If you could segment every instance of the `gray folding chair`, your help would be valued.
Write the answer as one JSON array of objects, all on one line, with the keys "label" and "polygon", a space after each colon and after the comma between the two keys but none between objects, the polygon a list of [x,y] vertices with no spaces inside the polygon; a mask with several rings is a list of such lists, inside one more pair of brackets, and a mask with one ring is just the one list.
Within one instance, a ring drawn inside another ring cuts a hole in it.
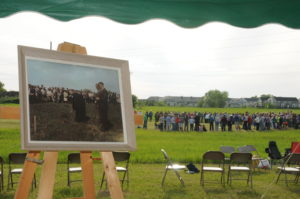
[{"label": "gray folding chair", "polygon": [[[235,152],[235,148],[231,146],[221,146],[220,149],[220,151],[224,153],[225,154],[229,154],[229,155],[234,152]],[[225,157],[225,161],[229,161],[230,158],[229,157]]]},{"label": "gray folding chair", "polygon": [[[113,156],[115,161],[117,165],[116,168],[117,172],[122,173],[124,173],[122,178],[120,180],[122,184],[122,188],[123,190],[124,182],[128,183],[127,184],[127,189],[129,186],[129,172],[128,170],[130,157],[130,153],[128,152],[113,152]],[[105,176],[105,172],[103,171],[100,187],[101,190],[104,182],[105,180],[106,182]],[[126,164],[123,166],[119,165],[119,164],[123,163],[122,162]]]},{"label": "gray folding chair", "polygon": [[251,153],[252,152],[250,146],[249,148],[247,144],[246,146],[242,146],[237,148],[237,151],[241,153]]},{"label": "gray folding chair", "polygon": [[[228,173],[227,184],[232,184],[232,180],[247,180],[247,185],[248,185],[250,181],[251,185],[252,188],[252,154],[250,153],[232,153],[230,157],[230,163],[228,169]],[[247,178],[233,178],[232,176],[232,172],[243,172],[248,173]]]},{"label": "gray folding chair", "polygon": [[82,171],[82,167],[77,165],[81,163],[80,157],[80,153],[69,153],[67,159],[67,181],[68,179],[67,184],[70,188],[72,182],[75,182],[82,181],[81,179],[73,180],[71,180],[71,173],[78,173]]},{"label": "gray folding chair", "polygon": [[262,159],[259,154],[256,148],[252,145],[244,145],[246,146],[238,147],[238,151],[241,153],[250,153],[255,154],[252,157],[253,170],[254,169],[259,165],[259,164]]},{"label": "gray folding chair", "polygon": [[165,181],[165,176],[166,178],[167,173],[169,170],[173,170],[174,171],[182,186],[184,186],[184,182],[178,171],[179,170],[185,170],[187,169],[185,165],[173,164],[169,157],[164,149],[161,149],[161,153],[162,152],[164,157],[167,162],[167,164],[165,168],[165,172],[163,176],[162,183],[161,185],[163,186]]},{"label": "gray folding chair", "polygon": [[[9,167],[8,172],[8,184],[7,189],[11,188],[9,187],[13,188],[13,185],[19,183],[13,181],[13,175],[17,174],[19,175],[23,172],[23,168],[16,168],[16,165],[24,165],[25,160],[27,155],[27,153],[10,153],[8,157],[8,163]],[[34,173],[34,178],[32,184],[32,186],[36,188],[36,177]]]},{"label": "gray folding chair", "polygon": [[[225,156],[223,152],[219,151],[209,151],[205,153],[202,158],[201,170],[200,183],[203,187],[204,185],[204,172],[217,172],[221,174],[221,184],[225,185],[224,184],[225,180],[224,179],[224,171]],[[212,164],[214,165],[211,165]]]},{"label": "gray folding chair", "polygon": [[[292,153],[285,157],[285,158],[284,162],[281,167],[278,167],[279,173],[276,182],[277,184],[280,179],[281,174],[285,174],[285,180],[286,186],[288,186],[288,182],[293,181],[294,183],[298,183],[300,174],[300,166],[299,168],[300,162],[300,153]],[[294,175],[295,175],[295,179],[293,180],[288,180],[287,174]]]}]

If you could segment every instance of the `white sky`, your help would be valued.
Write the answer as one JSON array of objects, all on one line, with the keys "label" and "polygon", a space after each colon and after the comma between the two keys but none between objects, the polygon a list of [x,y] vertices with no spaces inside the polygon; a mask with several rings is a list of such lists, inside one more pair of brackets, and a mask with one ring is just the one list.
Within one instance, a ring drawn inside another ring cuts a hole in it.
[{"label": "white sky", "polygon": [[0,18],[0,81],[4,82],[6,90],[18,90],[18,78],[17,45],[23,45],[48,49],[52,40],[54,50],[58,44],[64,41],[75,43],[86,47],[89,55],[129,60],[132,92],[140,98],[146,98],[150,96],[203,96],[209,89],[217,89],[229,92],[229,97],[249,97],[264,94],[272,94],[277,96],[294,97],[300,98],[300,85],[299,81],[300,67],[300,30],[295,30],[276,24],[269,24],[255,29],[244,29],[217,22],[211,23],[192,29],[185,29],[165,20],[152,20],[136,25],[119,24],[108,19],[100,17],[88,17],[68,22],[61,22],[36,13],[23,12],[6,18]]}]

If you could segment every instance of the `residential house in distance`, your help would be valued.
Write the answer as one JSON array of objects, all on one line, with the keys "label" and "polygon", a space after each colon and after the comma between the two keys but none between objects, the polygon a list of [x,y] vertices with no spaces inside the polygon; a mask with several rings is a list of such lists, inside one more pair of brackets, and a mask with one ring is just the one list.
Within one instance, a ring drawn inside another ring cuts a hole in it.
[{"label": "residential house in distance", "polygon": [[[228,98],[228,100],[226,103],[225,107],[239,108],[246,107],[257,107],[288,108],[300,108],[300,100],[295,97],[285,97],[267,96],[267,97],[260,98],[262,97],[242,98]],[[168,106],[172,106],[193,107],[197,107],[201,97],[194,97],[172,96],[168,96],[162,97],[154,96],[144,100],[145,101],[159,102],[163,102]]]},{"label": "residential house in distance", "polygon": [[197,107],[198,103],[201,98],[199,97],[192,97],[174,96],[168,96],[162,97],[152,96],[150,97],[145,100],[150,101],[159,102],[163,102],[168,106],[178,106],[193,107]]},{"label": "residential house in distance", "polygon": [[295,97],[277,97],[273,96],[271,97],[266,101],[272,105],[272,107],[281,108],[300,108],[300,104],[299,100]]},{"label": "residential house in distance", "polygon": [[162,98],[162,100],[169,106],[180,106],[195,107],[197,106],[200,99],[200,97],[187,97],[179,96],[181,97],[175,96],[167,96]]},{"label": "residential house in distance", "polygon": [[228,98],[227,102],[226,103],[225,107],[231,107],[233,108],[246,107],[248,106],[248,100],[247,102],[246,98]]}]

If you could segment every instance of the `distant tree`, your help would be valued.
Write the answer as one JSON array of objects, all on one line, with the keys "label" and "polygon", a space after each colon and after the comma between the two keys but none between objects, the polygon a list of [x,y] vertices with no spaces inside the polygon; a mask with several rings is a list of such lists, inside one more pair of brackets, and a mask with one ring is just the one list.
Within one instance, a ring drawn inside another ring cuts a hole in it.
[{"label": "distant tree", "polygon": [[204,107],[204,98],[201,98],[198,102],[198,106],[200,107]]},{"label": "distant tree", "polygon": [[138,97],[136,95],[132,95],[132,99],[133,107],[135,108],[137,106],[138,102]]},{"label": "distant tree", "polygon": [[5,92],[6,90],[4,87],[4,82],[3,84],[0,80],[0,92]]},{"label": "distant tree", "polygon": [[263,100],[265,100],[273,96],[274,95],[268,94],[263,94],[259,97]]},{"label": "distant tree", "polygon": [[157,106],[166,106],[168,105],[164,102],[166,101],[159,101],[154,104]]},{"label": "distant tree", "polygon": [[228,92],[224,91],[222,92],[218,90],[211,90],[207,92],[203,98],[199,101],[198,105],[201,105],[203,107],[214,107],[223,108],[226,104],[227,99],[228,101]]}]

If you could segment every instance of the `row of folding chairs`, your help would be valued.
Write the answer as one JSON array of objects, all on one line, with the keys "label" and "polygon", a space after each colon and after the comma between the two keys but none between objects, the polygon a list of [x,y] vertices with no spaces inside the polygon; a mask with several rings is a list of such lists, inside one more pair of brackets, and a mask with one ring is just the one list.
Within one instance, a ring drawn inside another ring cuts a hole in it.
[{"label": "row of folding chairs", "polygon": [[[118,166],[117,164],[116,168],[117,172],[122,173],[124,173],[123,174],[120,179],[122,186],[123,189],[125,181],[128,189],[129,183],[129,172],[128,170],[130,157],[130,153],[128,152],[113,152],[113,155],[115,162],[119,163],[121,162],[125,163],[121,166]],[[73,173],[77,173],[82,171],[82,167],[77,164],[80,164],[80,153],[70,153],[69,155],[68,153],[67,169],[68,171],[67,176],[68,182],[67,180],[67,184],[70,188],[71,184],[71,183],[80,181],[82,180],[76,179],[71,179],[71,174]],[[103,171],[100,185],[100,189],[102,189],[103,185],[103,184],[107,182],[106,179],[105,172]]]},{"label": "row of folding chairs", "polygon": [[[243,172],[247,173],[247,178],[243,179],[240,178],[235,180],[247,180],[247,186],[250,181],[251,187],[253,186],[252,175],[253,171],[252,158],[252,154],[243,152],[232,152],[229,159],[228,171],[227,184],[232,184],[233,177],[232,176],[232,172]],[[225,184],[225,156],[223,152],[219,151],[209,151],[204,154],[202,158],[200,178],[200,184],[204,186],[204,173],[209,172],[217,172],[221,174],[221,178],[220,180],[221,184]],[[300,176],[300,153],[291,153],[285,157],[283,162],[281,166],[277,167],[278,175],[276,179],[276,183],[278,183],[282,175],[286,175],[285,176],[284,180],[287,187],[289,182],[298,183]],[[178,171],[181,170],[187,170],[187,167],[184,165],[174,164],[169,157],[164,149],[161,149],[165,159],[166,159],[167,163],[163,177],[162,182],[162,187],[165,181],[166,175],[169,170],[173,170],[181,183],[184,187],[184,182]],[[292,175],[295,177],[292,179],[288,179],[287,175]]]},{"label": "row of folding chairs", "polygon": [[[16,174],[21,174],[23,170],[22,168],[26,158],[27,154],[28,153],[10,153],[8,156],[8,180],[7,189],[13,188],[15,184],[19,183],[15,181],[13,175]],[[122,189],[125,181],[126,182],[128,188],[129,182],[129,177],[128,168],[129,164],[130,154],[129,152],[113,152],[113,155],[116,162],[124,162],[124,166],[116,166],[116,170],[121,173],[123,173],[123,176],[121,177]],[[80,153],[69,153],[67,159],[67,185],[70,186],[72,182],[81,181],[80,179],[71,180],[71,174],[74,173],[81,172],[82,170],[80,165],[76,165],[76,164],[80,164]],[[4,160],[1,156],[0,159],[0,191],[4,190]],[[106,182],[105,174],[103,171],[100,188],[101,189],[104,183],[105,182]],[[32,187],[36,189],[36,177],[34,174],[34,177]]]},{"label": "row of folding chairs", "polygon": [[[228,168],[227,180],[227,184],[231,185],[233,180],[247,180],[247,186],[250,182],[252,188],[252,153],[247,153],[233,152],[230,156]],[[205,173],[211,172],[216,173],[220,173],[220,183],[225,185],[225,156],[223,152],[219,151],[208,151],[203,155],[201,164],[200,175],[200,183],[203,187],[205,181],[204,179]],[[173,170],[181,183],[184,187],[184,182],[178,171],[179,170],[185,170],[187,169],[185,165],[174,164],[169,157],[164,149],[161,149],[161,153],[162,152],[167,163],[163,177],[162,182],[163,187],[168,170]],[[239,178],[233,178],[232,172],[243,172],[247,174],[247,176],[245,179]]]},{"label": "row of folding chairs", "polygon": [[[15,186],[13,185],[19,182],[15,182],[13,176],[15,174],[21,174],[22,172],[22,168],[17,168],[14,166],[12,165],[19,165],[24,164],[25,159],[27,154],[25,153],[10,153],[8,156],[8,180],[7,189],[12,188]],[[0,191],[4,190],[4,160],[1,156],[0,158],[0,168],[1,166],[0,175]],[[32,186],[35,187],[36,187],[36,178],[34,174],[34,177]]]}]

